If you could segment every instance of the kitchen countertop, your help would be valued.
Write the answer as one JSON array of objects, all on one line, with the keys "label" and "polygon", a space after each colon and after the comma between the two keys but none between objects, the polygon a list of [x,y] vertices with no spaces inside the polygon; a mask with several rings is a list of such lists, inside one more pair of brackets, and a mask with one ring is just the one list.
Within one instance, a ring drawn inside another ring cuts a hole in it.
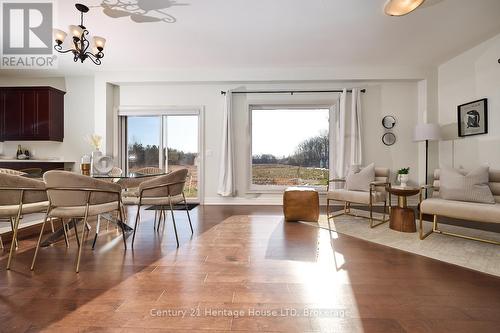
[{"label": "kitchen countertop", "polygon": [[74,161],[65,160],[45,159],[31,159],[27,160],[9,159],[4,159],[0,158],[0,163],[5,162],[10,163],[14,162],[29,163],[77,163]]}]

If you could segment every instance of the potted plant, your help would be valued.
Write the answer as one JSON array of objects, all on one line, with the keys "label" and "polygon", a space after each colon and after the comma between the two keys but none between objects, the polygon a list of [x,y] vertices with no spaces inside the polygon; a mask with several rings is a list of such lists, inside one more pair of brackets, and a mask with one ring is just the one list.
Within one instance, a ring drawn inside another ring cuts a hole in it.
[{"label": "potted plant", "polygon": [[398,170],[398,181],[399,181],[401,186],[404,187],[406,187],[409,179],[409,172],[410,168],[408,167],[406,168],[402,168]]}]

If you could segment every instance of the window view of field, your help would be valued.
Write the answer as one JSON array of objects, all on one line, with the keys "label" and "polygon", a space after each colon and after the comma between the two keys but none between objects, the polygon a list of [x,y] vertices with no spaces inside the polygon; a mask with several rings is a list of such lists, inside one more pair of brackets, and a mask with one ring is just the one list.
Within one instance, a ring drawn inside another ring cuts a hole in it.
[{"label": "window view of field", "polygon": [[[170,172],[178,170],[182,168],[188,168],[188,174],[185,189],[185,193],[186,197],[198,197],[198,169],[197,165],[198,149],[198,121],[197,116],[166,116],[163,122],[167,132],[167,146],[168,171]],[[149,117],[128,117],[127,121],[128,153],[128,172],[135,172],[146,167],[158,168],[160,164],[160,128],[162,121],[161,116],[153,116]]]},{"label": "window view of field", "polygon": [[253,109],[252,114],[252,185],[290,186],[297,185],[326,186],[329,175],[328,165],[329,161],[329,109]]}]

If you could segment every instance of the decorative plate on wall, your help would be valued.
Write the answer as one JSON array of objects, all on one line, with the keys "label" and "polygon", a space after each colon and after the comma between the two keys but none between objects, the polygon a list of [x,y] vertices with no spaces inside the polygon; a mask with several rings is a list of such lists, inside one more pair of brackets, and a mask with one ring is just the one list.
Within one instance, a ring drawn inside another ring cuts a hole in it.
[{"label": "decorative plate on wall", "polygon": [[382,120],[382,124],[384,128],[389,129],[395,128],[394,127],[396,123],[396,119],[392,116],[385,116]]},{"label": "decorative plate on wall", "polygon": [[382,137],[382,142],[387,146],[393,146],[396,141],[396,136],[392,133],[388,132],[390,133],[385,133]]}]

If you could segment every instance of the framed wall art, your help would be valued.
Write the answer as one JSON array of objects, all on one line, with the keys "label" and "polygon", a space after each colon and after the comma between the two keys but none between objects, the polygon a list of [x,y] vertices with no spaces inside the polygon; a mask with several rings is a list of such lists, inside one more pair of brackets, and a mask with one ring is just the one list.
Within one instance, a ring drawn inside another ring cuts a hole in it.
[{"label": "framed wall art", "polygon": [[482,99],[471,102],[464,104],[458,106],[457,115],[458,129],[458,133],[459,137],[464,137],[468,136],[484,134],[488,133],[488,109],[487,98]]}]

